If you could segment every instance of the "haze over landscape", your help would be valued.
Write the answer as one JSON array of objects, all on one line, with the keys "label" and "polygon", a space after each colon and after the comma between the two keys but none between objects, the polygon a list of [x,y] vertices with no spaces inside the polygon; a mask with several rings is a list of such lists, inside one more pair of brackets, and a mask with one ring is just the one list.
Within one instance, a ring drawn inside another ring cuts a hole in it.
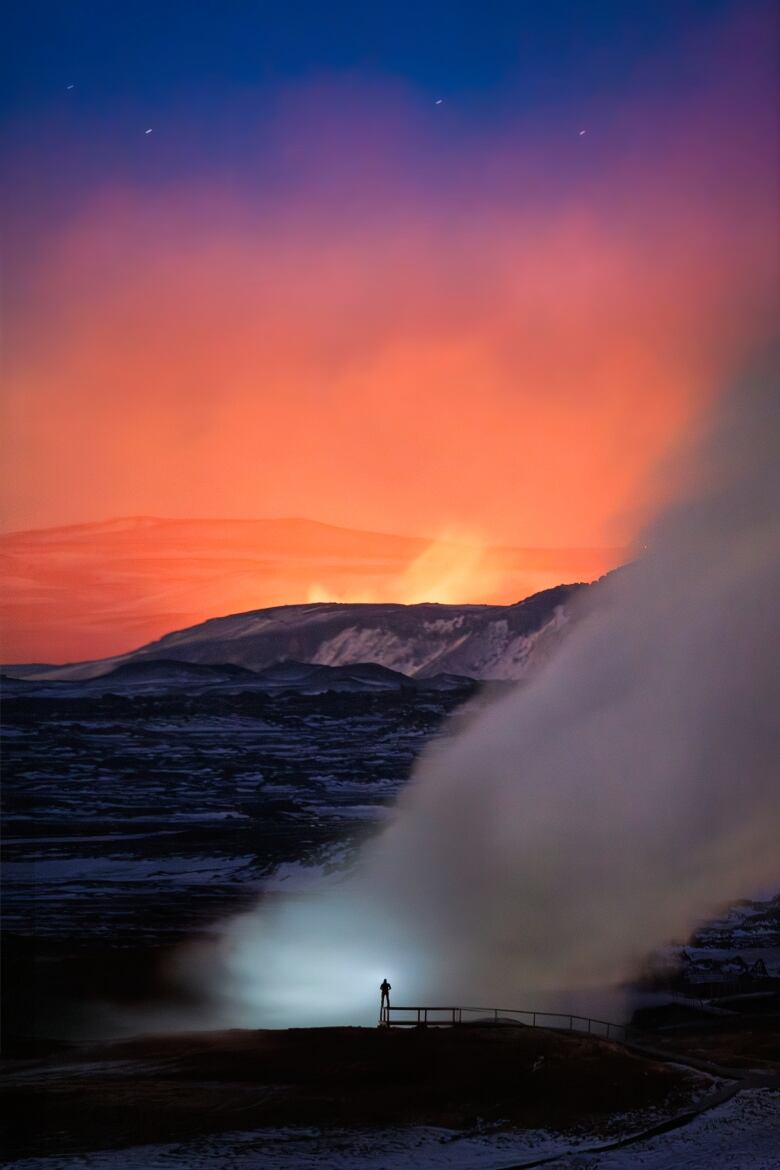
[{"label": "haze over landscape", "polygon": [[3,832],[2,1011],[3,1157],[10,1170],[413,1170],[497,1170],[545,1164],[560,1170],[780,1170],[780,747],[777,716],[780,571],[780,64],[775,0],[371,0],[172,0],[12,2],[4,22],[0,92],[3,353],[0,659]]}]

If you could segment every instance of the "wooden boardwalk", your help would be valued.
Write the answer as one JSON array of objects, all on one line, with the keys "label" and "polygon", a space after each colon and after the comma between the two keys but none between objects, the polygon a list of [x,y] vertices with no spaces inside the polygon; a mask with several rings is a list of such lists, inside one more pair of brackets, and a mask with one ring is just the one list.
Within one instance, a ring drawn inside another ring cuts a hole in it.
[{"label": "wooden boardwalk", "polygon": [[449,1027],[465,1025],[482,1026],[508,1025],[546,1028],[561,1031],[573,1031],[615,1040],[625,1041],[627,1037],[627,1025],[566,1013],[544,1012],[520,1009],[417,1005],[386,1005],[380,1009],[379,1027]]}]

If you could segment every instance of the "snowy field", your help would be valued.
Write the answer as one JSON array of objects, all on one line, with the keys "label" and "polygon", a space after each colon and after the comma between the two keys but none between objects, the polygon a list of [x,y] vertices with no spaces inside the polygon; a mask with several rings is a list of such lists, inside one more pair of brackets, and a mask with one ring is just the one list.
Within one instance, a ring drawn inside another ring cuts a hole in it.
[{"label": "snowy field", "polygon": [[64,1157],[25,1158],[9,1164],[8,1170],[246,1170],[484,1170],[513,1170],[545,1164],[553,1170],[780,1170],[780,1093],[753,1089],[741,1093],[676,1130],[615,1149],[606,1149],[596,1136],[583,1135],[577,1139],[540,1130],[466,1135],[431,1127],[352,1132],[291,1129],[226,1134],[187,1141]]}]

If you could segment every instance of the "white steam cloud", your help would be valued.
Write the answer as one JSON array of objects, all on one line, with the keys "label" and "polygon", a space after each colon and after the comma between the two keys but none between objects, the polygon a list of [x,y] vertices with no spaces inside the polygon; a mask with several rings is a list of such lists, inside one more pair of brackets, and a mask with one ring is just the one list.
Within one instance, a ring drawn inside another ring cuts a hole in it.
[{"label": "white steam cloud", "polygon": [[201,971],[219,999],[223,1020],[260,1026],[370,1022],[376,1019],[379,980],[388,975],[397,1001],[526,1007],[564,1001],[570,1008],[581,989],[615,987],[635,972],[645,956],[733,898],[751,894],[780,880],[780,785],[778,775],[778,598],[780,594],[780,396],[774,359],[723,402],[708,434],[679,470],[679,500],[643,535],[641,557],[591,590],[589,604],[549,662],[527,683],[487,705],[475,706],[456,733],[425,753],[388,829],[366,848],[354,876],[332,891],[249,913],[227,925],[217,950],[204,956]]}]

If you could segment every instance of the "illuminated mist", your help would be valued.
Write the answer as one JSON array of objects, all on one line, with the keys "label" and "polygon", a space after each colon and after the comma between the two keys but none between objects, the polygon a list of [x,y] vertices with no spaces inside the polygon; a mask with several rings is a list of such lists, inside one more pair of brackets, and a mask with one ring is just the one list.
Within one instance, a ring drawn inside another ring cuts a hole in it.
[{"label": "illuminated mist", "polygon": [[645,533],[637,561],[604,581],[558,652],[529,683],[490,703],[471,707],[454,732],[423,757],[388,829],[366,848],[350,880],[330,891],[245,915],[225,925],[217,948],[205,948],[194,965],[219,1004],[216,1016],[227,1022],[264,1026],[371,1022],[376,1019],[379,981],[389,976],[397,1002],[467,1003],[521,1007],[573,1002],[584,989],[616,987],[635,972],[651,949],[685,935],[701,917],[780,879],[780,786],[777,773],[777,598],[780,594],[777,364],[774,359],[723,402],[706,438],[665,476],[674,480],[678,498]]}]

